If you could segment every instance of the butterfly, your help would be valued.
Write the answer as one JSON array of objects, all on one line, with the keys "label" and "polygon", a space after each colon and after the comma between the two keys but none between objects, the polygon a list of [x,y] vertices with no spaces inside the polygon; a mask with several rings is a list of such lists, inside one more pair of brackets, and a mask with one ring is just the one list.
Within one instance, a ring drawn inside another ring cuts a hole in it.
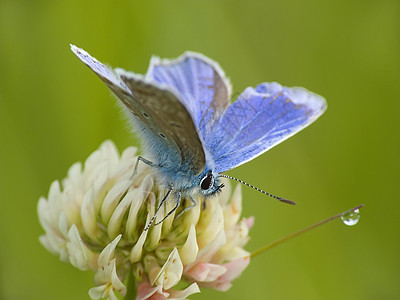
[{"label": "butterfly", "polygon": [[[326,109],[327,105],[324,98],[300,87],[287,88],[275,82],[258,84],[255,88],[249,86],[239,95],[236,101],[231,104],[231,85],[220,66],[215,62],[199,53],[186,52],[176,59],[171,60],[152,57],[147,73],[143,76],[119,68],[112,70],[78,47],[71,45],[72,52],[97,75],[119,99],[131,120],[133,129],[141,139],[146,156],[137,159],[155,168],[158,179],[163,183],[167,190],[165,197],[159,204],[158,210],[172,192],[175,196],[177,206],[165,216],[163,220],[179,207],[182,195],[193,202],[192,206],[186,208],[183,212],[198,204],[193,196],[201,195],[204,199],[217,193],[222,190],[221,177],[227,177],[248,185],[254,187],[238,179],[222,174],[227,171],[253,159],[301,130],[317,119]],[[284,202],[293,202],[270,194],[256,188],[258,190]]]}]

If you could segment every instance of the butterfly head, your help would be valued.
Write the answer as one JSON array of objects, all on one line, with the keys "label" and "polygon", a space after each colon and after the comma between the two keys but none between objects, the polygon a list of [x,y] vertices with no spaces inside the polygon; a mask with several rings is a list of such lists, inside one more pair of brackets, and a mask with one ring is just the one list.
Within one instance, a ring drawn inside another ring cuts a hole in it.
[{"label": "butterfly head", "polygon": [[199,185],[200,190],[201,194],[205,195],[206,196],[210,196],[221,191],[221,190],[224,186],[224,184],[220,184],[218,175],[214,175],[212,171],[208,171],[206,172],[202,172],[204,173],[200,176]]}]

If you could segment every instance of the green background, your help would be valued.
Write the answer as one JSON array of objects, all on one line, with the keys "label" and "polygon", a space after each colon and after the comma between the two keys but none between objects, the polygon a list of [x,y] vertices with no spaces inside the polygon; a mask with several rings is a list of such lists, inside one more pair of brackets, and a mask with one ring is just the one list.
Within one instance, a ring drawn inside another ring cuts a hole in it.
[{"label": "green background", "polygon": [[36,206],[40,195],[47,195],[50,183],[55,179],[62,179],[73,162],[83,160],[106,139],[113,139],[120,150],[135,143],[106,86],[69,51],[69,43],[74,43],[104,62],[143,74],[153,53],[162,57],[175,57],[187,50],[198,51],[218,61],[232,81],[234,92],[240,92],[247,86],[266,81],[276,81],[289,86],[303,86],[327,98],[328,110],[315,124],[256,159],[228,173],[268,191],[298,201],[294,207],[278,203],[248,188],[243,188],[245,216],[255,215],[256,220],[247,249],[254,250],[288,233],[362,203],[366,203],[358,226],[348,227],[338,221],[317,229],[257,257],[228,292],[205,291],[192,299],[400,299],[399,139],[400,123],[399,77],[400,63],[400,1],[316,1],[214,1],[210,0],[118,1],[42,1],[0,0],[0,299],[88,299],[87,291],[93,284],[93,273],[77,270],[46,251],[37,240],[42,231],[37,219]]}]

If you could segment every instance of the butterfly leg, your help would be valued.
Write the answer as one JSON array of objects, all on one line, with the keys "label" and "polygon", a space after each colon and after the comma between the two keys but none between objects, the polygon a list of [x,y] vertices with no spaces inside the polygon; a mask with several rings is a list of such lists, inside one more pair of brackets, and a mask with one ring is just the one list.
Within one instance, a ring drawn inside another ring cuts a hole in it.
[{"label": "butterfly leg", "polygon": [[175,211],[177,211],[175,210],[179,207],[181,200],[181,192],[179,191],[178,190],[177,195],[176,204],[174,208],[168,212],[166,216],[160,221],[154,224],[157,225],[161,223]]},{"label": "butterfly leg", "polygon": [[137,172],[139,161],[141,161],[146,164],[153,167],[154,166],[155,166],[157,165],[152,162],[140,156],[139,157],[138,155],[137,160],[135,164],[134,171],[131,177],[131,179],[133,179],[137,173]]},{"label": "butterfly leg", "polygon": [[[162,205],[163,205],[170,194],[172,190],[172,189],[173,188],[169,189],[167,193],[164,197],[160,202],[156,210],[154,215],[147,226],[146,226],[144,230],[146,231],[151,226],[155,219]],[[169,216],[170,213],[168,213],[167,216],[162,219],[163,220],[155,224],[156,225],[160,224],[161,222],[165,220],[165,218]]]},{"label": "butterfly leg", "polygon": [[182,214],[183,216],[183,213],[189,210],[198,205],[197,201],[191,196],[189,196],[190,201],[191,200],[193,204],[190,206],[184,209],[179,213],[175,219],[181,216]]}]

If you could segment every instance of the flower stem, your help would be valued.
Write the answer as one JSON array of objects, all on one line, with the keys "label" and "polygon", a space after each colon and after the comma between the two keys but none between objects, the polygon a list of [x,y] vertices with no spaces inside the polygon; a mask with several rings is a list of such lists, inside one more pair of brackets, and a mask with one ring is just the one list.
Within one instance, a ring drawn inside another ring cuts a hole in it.
[{"label": "flower stem", "polygon": [[349,212],[350,211],[354,211],[364,206],[364,204],[363,204],[346,211],[345,211],[321,221],[290,234],[270,243],[267,245],[255,251],[250,255],[252,258],[280,244],[297,236],[313,229],[340,217],[344,214]]},{"label": "flower stem", "polygon": [[133,275],[133,271],[131,268],[131,270],[129,273],[127,283],[127,291],[125,296],[123,299],[129,300],[134,299],[136,299],[137,291],[135,276]]}]

